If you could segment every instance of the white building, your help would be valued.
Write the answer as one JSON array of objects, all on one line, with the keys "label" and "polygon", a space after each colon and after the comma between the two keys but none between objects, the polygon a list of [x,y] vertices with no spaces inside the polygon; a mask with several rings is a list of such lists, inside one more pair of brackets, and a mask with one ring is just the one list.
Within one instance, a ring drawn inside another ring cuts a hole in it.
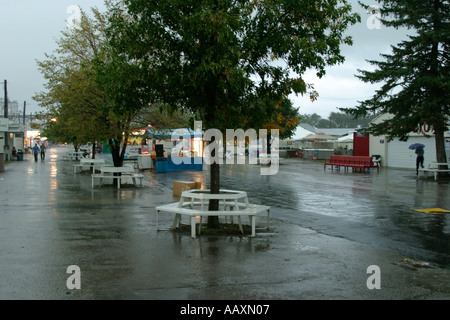
[{"label": "white building", "polygon": [[5,133],[8,132],[9,126],[9,119],[0,117],[0,153],[2,154],[4,153],[5,139]]},{"label": "white building", "polygon": [[[400,141],[397,137],[388,142],[387,135],[379,136],[369,135],[369,153],[372,155],[381,155],[381,165],[384,166],[400,168],[409,168],[414,169],[416,164],[416,155],[414,150],[409,149],[409,146],[414,143],[420,143],[425,145],[424,164],[425,168],[431,162],[436,162],[436,150],[434,134],[432,127],[428,125],[423,125],[418,132],[411,132],[407,141]],[[374,119],[371,123],[380,123],[389,119],[393,116],[389,114],[382,114]],[[446,152],[448,158],[450,155],[450,131],[445,132],[446,148]]]},{"label": "white building", "polygon": [[317,130],[312,126],[306,123],[300,123],[297,127],[294,134],[292,139],[290,140],[300,140],[311,134],[317,133]]},{"label": "white building", "polygon": [[356,129],[352,128],[317,128],[308,124],[304,123],[300,123],[297,127],[293,137],[291,140],[301,140],[312,134],[324,133],[324,134],[332,136],[339,138],[347,135],[356,131]]}]

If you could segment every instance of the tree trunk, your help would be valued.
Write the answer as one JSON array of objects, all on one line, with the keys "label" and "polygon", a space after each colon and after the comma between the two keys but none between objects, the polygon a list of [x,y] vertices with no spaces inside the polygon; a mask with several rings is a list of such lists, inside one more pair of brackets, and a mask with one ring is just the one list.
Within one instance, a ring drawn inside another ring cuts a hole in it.
[{"label": "tree trunk", "polygon": [[120,145],[117,145],[116,140],[110,139],[109,140],[109,146],[110,148],[113,161],[113,165],[116,167],[120,167],[122,164],[121,160],[120,159]]},{"label": "tree trunk", "polygon": [[[218,194],[220,190],[220,165],[214,161],[210,166],[210,194]],[[219,221],[218,216],[209,216],[207,224],[208,228],[219,228]],[[208,210],[213,211],[217,211],[219,208],[219,200],[209,200]],[[211,154],[212,158],[216,156],[216,151],[218,150],[217,145],[214,149],[214,154]],[[210,144],[217,144],[220,142],[215,140],[210,141]]]},{"label": "tree trunk", "polygon": [[94,142],[92,146],[92,159],[95,159],[96,151],[96,142]]},{"label": "tree trunk", "polygon": [[[213,194],[218,194],[220,190],[220,165],[217,163],[212,163],[210,169],[210,193]],[[218,216],[209,216],[208,219],[208,225],[207,223],[208,228],[218,228],[219,226],[219,221]],[[213,211],[217,211],[219,208],[219,201],[217,200],[210,200],[208,210]]]},{"label": "tree trunk", "polygon": [[[215,122],[216,113],[215,113],[217,101],[216,100],[216,94],[218,90],[218,86],[217,79],[213,78],[213,79],[209,84],[207,90],[207,94],[208,106],[206,118],[206,124],[207,128],[214,128]],[[210,194],[218,194],[220,189],[220,165],[214,161],[210,166]],[[219,220],[218,216],[209,216],[207,226],[209,228],[213,228],[217,229],[219,226]],[[210,200],[209,203],[208,210],[213,211],[219,210],[219,199],[215,200]],[[218,152],[218,143],[223,141],[217,141],[215,136],[208,144],[216,144],[216,147],[211,155],[214,158],[216,158],[216,152]],[[212,43],[214,42],[213,36],[211,39]]]},{"label": "tree trunk", "polygon": [[[437,163],[447,163],[447,158],[445,148],[445,139],[444,134],[446,130],[447,118],[444,118],[439,121],[439,123],[434,123],[433,125],[435,133],[436,159]],[[440,74],[439,69],[440,60],[439,59],[439,41],[433,41],[431,50],[430,55],[430,73],[433,78],[439,78]],[[442,24],[441,15],[437,13],[439,11],[440,3],[442,3],[438,0],[433,1],[433,5],[435,12],[432,17],[433,29],[434,33],[437,33],[437,30],[442,30]],[[444,95],[445,96],[446,92],[442,91],[440,87],[432,86],[431,91],[431,96],[435,99]],[[439,178],[449,176],[449,172],[439,172],[438,175]],[[439,169],[447,169],[448,165],[444,166],[439,166]],[[436,113],[440,112],[439,108]]]},{"label": "tree trunk", "polygon": [[[439,163],[447,163],[447,159],[445,147],[445,143],[444,130],[442,130],[441,126],[435,126],[435,137],[436,157],[436,161]],[[446,172],[439,172],[438,175],[439,178],[444,177],[448,177],[450,173]],[[448,165],[444,166],[439,166],[439,169],[447,169]]]},{"label": "tree trunk", "polygon": [[[120,147],[120,142],[119,142],[115,139],[109,139],[109,143],[111,151],[111,154],[113,159],[113,163],[114,167],[121,167],[123,164],[123,157],[121,160]],[[114,179],[113,182],[117,188],[118,183],[118,179]],[[114,173],[114,175],[118,175],[118,173]]]},{"label": "tree trunk", "polygon": [[123,142],[119,143],[123,146],[122,147],[120,154],[120,166],[123,166],[123,163],[127,146],[128,140],[128,136],[127,132],[124,137]]},{"label": "tree trunk", "polygon": [[[74,143],[74,146],[75,152],[79,152],[80,145],[78,144],[75,145]],[[76,157],[76,160],[80,160],[78,158],[78,154]]]},{"label": "tree trunk", "polygon": [[[95,154],[96,148],[96,144],[94,141],[94,144],[92,146],[92,159],[96,159],[95,158],[96,152]],[[92,173],[90,174],[95,173],[95,166],[91,166],[90,172]]]}]

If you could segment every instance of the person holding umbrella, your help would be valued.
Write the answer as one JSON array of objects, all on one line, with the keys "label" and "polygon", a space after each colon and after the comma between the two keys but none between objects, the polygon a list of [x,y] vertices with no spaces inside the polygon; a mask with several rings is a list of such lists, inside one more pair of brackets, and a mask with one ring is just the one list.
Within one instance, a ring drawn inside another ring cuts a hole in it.
[{"label": "person holding umbrella", "polygon": [[424,145],[419,143],[415,143],[415,144],[410,145],[409,149],[414,150],[415,148],[415,152],[417,156],[416,161],[416,174],[418,175],[419,166],[421,166],[421,168],[424,168],[424,164],[423,166],[424,160]]},{"label": "person holding umbrella", "polygon": [[415,152],[417,154],[416,163],[416,174],[418,175],[419,164],[422,167],[420,168],[424,168],[424,164],[423,166],[424,160],[424,148],[417,148]]}]

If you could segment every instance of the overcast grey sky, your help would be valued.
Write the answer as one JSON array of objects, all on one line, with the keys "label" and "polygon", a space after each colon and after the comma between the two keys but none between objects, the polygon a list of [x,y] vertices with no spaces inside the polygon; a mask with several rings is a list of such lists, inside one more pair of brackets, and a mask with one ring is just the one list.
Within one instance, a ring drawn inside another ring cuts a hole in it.
[{"label": "overcast grey sky", "polygon": [[[35,93],[43,90],[44,81],[36,65],[36,60],[44,60],[44,53],[52,53],[56,48],[55,40],[60,37],[60,32],[67,27],[67,22],[74,13],[67,10],[70,6],[77,5],[87,12],[92,7],[105,8],[103,0],[0,0],[0,82],[6,79],[8,83],[8,96],[10,100],[18,100],[21,111],[25,100],[27,104],[27,113],[39,111],[39,105],[31,99]],[[351,27],[348,32],[354,37],[354,45],[342,47],[347,61],[342,65],[329,68],[326,76],[320,80],[315,77],[313,72],[309,72],[304,76],[306,83],[313,83],[319,94],[319,99],[312,104],[307,97],[294,98],[294,107],[300,107],[300,114],[309,114],[316,113],[325,118],[339,107],[353,107],[357,105],[357,101],[369,98],[375,91],[376,87],[366,84],[354,77],[358,69],[367,69],[371,67],[364,60],[369,59],[379,60],[379,53],[390,53],[390,45],[394,45],[406,39],[406,32],[389,29],[384,26],[378,28],[369,22],[374,18],[357,4],[357,0],[349,0],[353,7],[354,11],[361,14],[361,23]],[[364,0],[369,5],[377,5],[375,0]],[[4,97],[2,85],[0,97]]]}]

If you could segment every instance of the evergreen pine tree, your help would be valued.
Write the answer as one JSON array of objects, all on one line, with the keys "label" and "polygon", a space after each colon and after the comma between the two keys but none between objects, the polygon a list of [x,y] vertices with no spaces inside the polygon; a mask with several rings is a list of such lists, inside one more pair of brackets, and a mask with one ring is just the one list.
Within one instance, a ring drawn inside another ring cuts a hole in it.
[{"label": "evergreen pine tree", "polygon": [[[446,162],[445,141],[444,134],[448,127],[450,115],[449,103],[450,99],[449,78],[449,0],[377,0],[383,6],[380,8],[382,16],[381,21],[385,26],[397,28],[404,27],[415,30],[415,34],[410,36],[396,46],[392,46],[392,54],[382,54],[384,61],[367,61],[378,68],[374,71],[359,71],[361,75],[356,76],[366,83],[382,83],[381,87],[372,98],[361,102],[355,109],[343,108],[340,109],[356,117],[378,113],[388,113],[392,115],[390,119],[378,124],[372,124],[369,131],[376,135],[387,134],[390,138],[397,137],[403,141],[407,141],[409,132],[417,130],[418,126],[425,124],[431,125],[434,129],[436,148],[436,162]],[[365,9],[370,7],[360,3]]]}]

